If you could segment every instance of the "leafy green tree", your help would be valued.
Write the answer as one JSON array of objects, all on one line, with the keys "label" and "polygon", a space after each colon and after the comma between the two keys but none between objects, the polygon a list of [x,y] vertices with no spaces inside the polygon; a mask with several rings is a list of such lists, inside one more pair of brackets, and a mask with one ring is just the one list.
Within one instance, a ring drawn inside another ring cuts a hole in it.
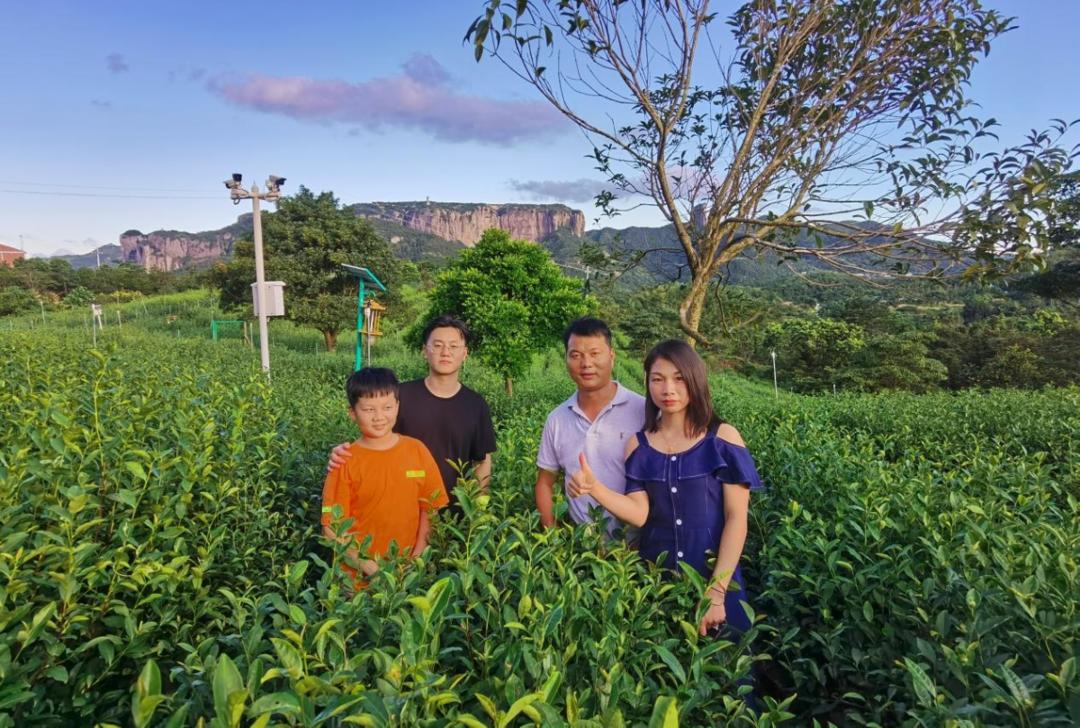
[{"label": "leafy green tree", "polygon": [[846,372],[852,365],[854,355],[866,346],[864,335],[860,327],[826,318],[793,318],[769,325],[766,329],[764,340],[765,352],[763,358],[768,357],[771,350],[777,353],[778,379],[796,391],[816,391],[844,381]]},{"label": "leafy green tree", "polygon": [[[283,280],[286,284],[286,317],[300,324],[315,328],[323,334],[327,350],[333,351],[339,332],[355,324],[356,312],[357,281],[343,270],[342,265],[349,264],[368,267],[386,284],[397,279],[400,266],[386,242],[379,237],[369,223],[341,205],[331,192],[313,193],[302,185],[296,195],[280,198],[276,212],[263,214],[265,267],[267,280]],[[212,283],[221,290],[222,306],[237,306],[250,302],[250,284],[255,281],[253,243],[249,239],[236,243],[233,260],[229,264],[216,266],[211,275]]]},{"label": "leafy green tree", "polygon": [[945,364],[929,356],[929,342],[933,339],[932,334],[910,331],[903,333],[881,333],[868,335],[864,346],[852,358],[850,368],[838,373],[838,378],[844,386],[866,391],[899,390],[925,392],[937,389],[949,377]]},{"label": "leafy green tree", "polygon": [[679,305],[679,325],[691,341],[710,343],[700,328],[710,286],[723,267],[748,249],[769,250],[781,258],[809,258],[842,271],[874,276],[915,271],[930,276],[952,261],[975,275],[1027,263],[1048,240],[1049,184],[1071,164],[1070,125],[1063,121],[1009,149],[993,148],[995,120],[974,118],[968,92],[972,71],[993,40],[1012,26],[1012,19],[982,7],[978,0],[748,1],[735,8],[723,30],[708,0],[622,2],[609,0],[487,0],[466,34],[479,61],[487,52],[500,59],[588,137],[598,169],[607,176],[611,189],[597,197],[604,210],[616,213],[616,194],[626,196],[628,205],[654,204],[671,224],[691,280]]},{"label": "leafy green tree", "polygon": [[0,316],[20,313],[32,309],[38,305],[38,300],[33,293],[25,288],[17,286],[7,286],[0,289]]},{"label": "leafy green tree", "polygon": [[[710,364],[726,367],[746,366],[759,352],[764,325],[777,320],[777,309],[773,295],[752,288],[714,284],[710,294],[711,305],[703,316],[701,329],[715,344],[707,358]],[[602,317],[629,337],[629,351],[641,356],[659,341],[679,335],[678,305],[686,286],[674,283],[644,287],[632,291],[615,289],[606,296],[600,296]]]},{"label": "leafy green tree", "polygon": [[155,270],[148,271],[140,266],[129,263],[121,263],[117,265],[105,265],[100,268],[73,268],[68,261],[60,258],[46,259],[21,259],[11,267],[0,266],[0,288],[15,286],[31,291],[40,296],[52,300],[65,297],[73,290],[82,287],[96,294],[109,294],[119,291],[132,291],[147,295],[191,289],[204,284],[203,276],[197,271],[168,272]]},{"label": "leafy green tree", "polygon": [[66,307],[73,308],[81,308],[90,305],[94,299],[94,293],[85,287],[79,286],[74,289],[64,297],[63,302]]},{"label": "leafy green tree", "polygon": [[862,290],[854,295],[836,300],[823,306],[820,311],[822,316],[859,326],[866,332],[898,334],[909,332],[916,328],[913,320],[908,316],[895,310],[887,301],[880,297],[871,297]]},{"label": "leafy green tree", "polygon": [[0,287],[8,287],[15,286],[25,289],[41,296],[63,294],[70,283],[71,266],[65,261],[39,258],[24,258],[15,261],[14,265],[10,267],[0,266]]},{"label": "leafy green tree", "polygon": [[473,354],[503,377],[508,395],[513,393],[513,380],[525,373],[534,355],[557,343],[568,322],[596,308],[595,299],[582,293],[581,282],[564,275],[545,249],[528,241],[511,239],[506,230],[488,229],[474,248],[468,249],[440,275],[431,297],[427,315],[411,329],[408,336],[413,344],[419,346],[421,331],[426,322],[441,314],[455,315],[467,322],[473,334]]},{"label": "leafy green tree", "polygon": [[1038,341],[1037,349],[1042,361],[1042,372],[1048,383],[1059,387],[1080,385],[1080,366],[1076,366],[1080,358],[1080,320],[1073,319],[1068,325],[1058,329],[1052,335],[1043,337]]},{"label": "leafy green tree", "polygon": [[1080,171],[1057,178],[1052,185],[1052,204],[1047,213],[1048,236],[1051,243],[1061,247],[1080,249]]},{"label": "leafy green tree", "polygon": [[1013,285],[1018,290],[1027,291],[1046,298],[1076,302],[1080,301],[1080,244],[1076,249],[1064,251],[1050,257],[1048,268],[1044,271],[1016,280]]},{"label": "leafy green tree", "polygon": [[1036,388],[1044,381],[1042,361],[1036,353],[1019,344],[1012,344],[996,353],[979,371],[977,378],[977,384],[988,387],[1003,387]]}]

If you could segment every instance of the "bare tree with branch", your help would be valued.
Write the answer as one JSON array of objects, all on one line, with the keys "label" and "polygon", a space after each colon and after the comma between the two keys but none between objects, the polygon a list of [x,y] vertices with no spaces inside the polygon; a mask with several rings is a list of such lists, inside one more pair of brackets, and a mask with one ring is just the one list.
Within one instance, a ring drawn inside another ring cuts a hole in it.
[{"label": "bare tree with branch", "polygon": [[1047,132],[1032,131],[1022,144],[994,150],[996,121],[976,118],[965,93],[972,70],[993,39],[1011,28],[1012,19],[982,8],[977,0],[756,0],[743,4],[727,19],[725,39],[707,0],[489,0],[466,34],[479,60],[487,54],[501,60],[589,137],[596,161],[613,188],[596,199],[609,214],[621,204],[654,204],[672,225],[692,277],[679,308],[680,325],[691,341],[709,345],[698,329],[710,284],[724,265],[747,250],[770,250],[787,259],[809,257],[838,270],[869,278],[893,275],[980,275],[1037,262],[1046,246],[1047,186],[1070,166],[1078,151],[1065,145],[1074,124],[1053,119]]}]

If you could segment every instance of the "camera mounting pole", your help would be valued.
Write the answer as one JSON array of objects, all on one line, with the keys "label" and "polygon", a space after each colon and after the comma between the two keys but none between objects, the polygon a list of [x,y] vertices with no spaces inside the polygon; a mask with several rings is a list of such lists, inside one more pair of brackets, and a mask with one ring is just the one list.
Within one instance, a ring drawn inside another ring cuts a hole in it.
[{"label": "camera mounting pole", "polygon": [[264,372],[269,376],[270,368],[268,341],[268,331],[269,301],[266,293],[260,200],[277,201],[280,197],[280,187],[285,183],[285,178],[271,175],[268,180],[266,192],[260,193],[257,185],[253,184],[248,191],[241,186],[242,177],[241,173],[234,173],[230,180],[226,180],[224,184],[230,191],[230,197],[236,205],[243,199],[251,199],[253,206],[253,236],[255,252],[256,283],[254,291],[254,303],[258,318],[261,366]]}]

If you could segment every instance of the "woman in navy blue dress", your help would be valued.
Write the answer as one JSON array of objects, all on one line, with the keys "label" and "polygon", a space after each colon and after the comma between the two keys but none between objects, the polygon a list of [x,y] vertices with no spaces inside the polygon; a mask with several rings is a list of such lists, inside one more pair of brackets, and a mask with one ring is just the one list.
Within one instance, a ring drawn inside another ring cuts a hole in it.
[{"label": "woman in navy blue dress", "polygon": [[[709,580],[708,595],[711,605],[698,625],[701,634],[725,624],[739,633],[750,629],[750,621],[741,602],[748,601],[739,564],[746,537],[750,492],[763,487],[753,461],[736,428],[722,422],[714,415],[705,364],[697,353],[684,342],[671,340],[659,344],[647,355],[644,365],[648,390],[645,430],[627,444],[626,457],[626,495],[615,492],[597,481],[583,453],[580,458],[581,470],[571,478],[570,495],[590,495],[612,514],[631,525],[641,527],[640,555],[655,562],[666,553],[662,565],[672,570],[685,561]],[[716,554],[715,564],[710,569],[708,551]]]}]

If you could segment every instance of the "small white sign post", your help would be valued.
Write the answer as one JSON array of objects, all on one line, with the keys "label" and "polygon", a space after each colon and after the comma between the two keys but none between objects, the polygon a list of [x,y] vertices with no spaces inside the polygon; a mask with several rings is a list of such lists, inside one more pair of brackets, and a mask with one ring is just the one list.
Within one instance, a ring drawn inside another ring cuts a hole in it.
[{"label": "small white sign post", "polygon": [[772,361],[773,374],[774,382],[774,399],[778,398],[778,387],[777,376],[776,359],[777,355],[774,350],[770,352]]},{"label": "small white sign post", "polygon": [[97,304],[91,304],[92,323],[93,341],[93,345],[96,349],[96,333],[99,328],[103,328],[103,318],[101,305]]}]

